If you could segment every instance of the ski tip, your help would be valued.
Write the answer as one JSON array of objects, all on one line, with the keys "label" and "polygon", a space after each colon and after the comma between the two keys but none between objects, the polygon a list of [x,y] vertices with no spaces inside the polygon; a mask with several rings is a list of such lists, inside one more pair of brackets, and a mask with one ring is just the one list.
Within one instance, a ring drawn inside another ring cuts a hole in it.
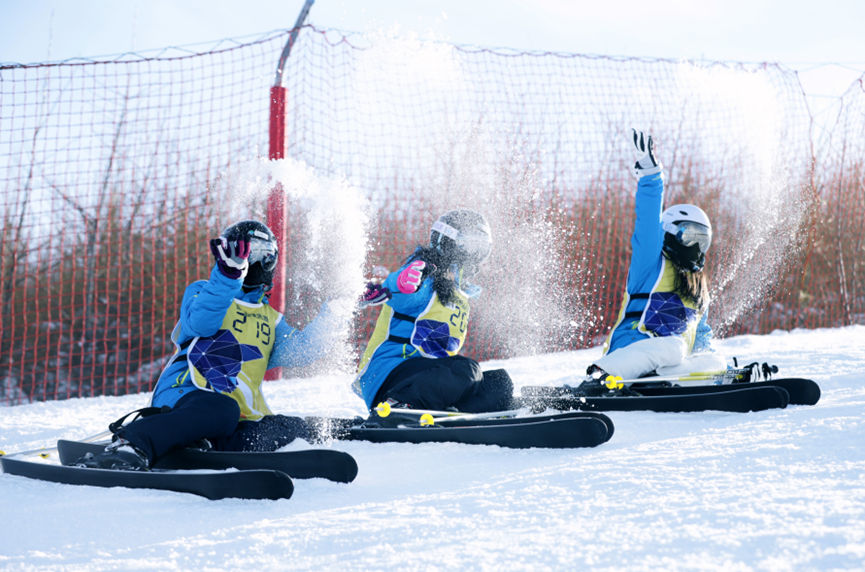
[{"label": "ski tip", "polygon": [[791,398],[790,403],[796,405],[816,405],[819,401],[822,394],[820,386],[815,381],[807,379],[802,379],[798,391],[791,391]]},{"label": "ski tip", "polygon": [[336,480],[343,483],[350,483],[354,481],[358,474],[359,470],[358,465],[356,461],[352,456],[347,453],[344,454],[351,460],[345,464],[345,471],[341,478]]},{"label": "ski tip", "polygon": [[821,397],[821,389],[817,383],[813,381],[813,387],[805,400],[805,405],[816,405],[819,401]]},{"label": "ski tip", "polygon": [[605,424],[606,430],[606,436],[603,442],[604,443],[608,442],[613,436],[615,432],[615,427],[613,422],[608,416],[598,413],[598,418]]},{"label": "ski tip", "polygon": [[220,477],[225,477],[225,482],[220,486],[215,487],[211,490],[181,490],[177,492],[187,492],[200,495],[211,500],[224,500],[228,499],[249,500],[271,500],[290,499],[294,491],[294,484],[292,478],[282,471],[266,469],[266,470],[255,469],[234,472],[222,473]]},{"label": "ski tip", "polygon": [[281,498],[288,499],[292,497],[294,490],[294,486],[293,481],[289,475],[280,471],[274,471],[276,483],[276,487],[273,488],[281,493],[272,500],[277,500]]}]

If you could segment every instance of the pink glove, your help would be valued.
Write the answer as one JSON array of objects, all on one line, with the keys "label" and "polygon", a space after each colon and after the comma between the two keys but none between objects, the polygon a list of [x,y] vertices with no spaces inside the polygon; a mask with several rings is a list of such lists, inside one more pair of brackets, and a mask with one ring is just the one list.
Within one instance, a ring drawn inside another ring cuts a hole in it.
[{"label": "pink glove", "polygon": [[411,294],[416,292],[422,283],[423,277],[423,271],[426,267],[426,263],[420,260],[416,260],[403,270],[397,278],[397,285],[400,292],[404,294]]}]

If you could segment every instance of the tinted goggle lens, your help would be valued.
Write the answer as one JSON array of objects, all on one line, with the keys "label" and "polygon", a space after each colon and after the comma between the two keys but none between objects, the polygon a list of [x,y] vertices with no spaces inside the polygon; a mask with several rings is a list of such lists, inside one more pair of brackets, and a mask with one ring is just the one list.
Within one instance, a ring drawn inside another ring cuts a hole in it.
[{"label": "tinted goggle lens", "polygon": [[681,244],[687,247],[690,247],[696,244],[699,245],[700,251],[705,255],[711,246],[712,236],[711,229],[704,225],[692,222],[684,222],[677,225],[678,229],[676,235]]},{"label": "tinted goggle lens", "polygon": [[462,234],[456,242],[459,248],[465,253],[470,255],[477,264],[482,263],[488,259],[490,255],[492,246],[491,241],[488,235],[482,234],[470,235],[472,234]]},{"label": "tinted goggle lens", "polygon": [[250,265],[260,261],[265,271],[270,271],[274,269],[278,259],[278,249],[273,243],[252,238],[250,245],[250,254],[249,261]]}]

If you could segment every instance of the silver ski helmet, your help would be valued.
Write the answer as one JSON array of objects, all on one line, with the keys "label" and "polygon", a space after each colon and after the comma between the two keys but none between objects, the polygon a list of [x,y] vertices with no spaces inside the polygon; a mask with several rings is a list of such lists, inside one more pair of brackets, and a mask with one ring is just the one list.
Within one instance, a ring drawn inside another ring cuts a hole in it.
[{"label": "silver ski helmet", "polygon": [[278,245],[275,235],[265,224],[254,220],[244,220],[231,225],[224,230],[220,236],[230,240],[235,240],[239,237],[243,237],[250,242],[249,268],[243,283],[245,287],[253,288],[263,285],[267,288],[272,287],[273,277],[278,259]]},{"label": "silver ski helmet", "polygon": [[430,235],[430,247],[442,255],[444,262],[449,265],[456,265],[462,269],[464,275],[468,278],[474,275],[479,271],[480,267],[490,256],[492,247],[491,229],[486,219],[479,212],[462,208],[449,211],[443,215],[433,224]]},{"label": "silver ski helmet", "polygon": [[705,263],[705,255],[711,246],[712,236],[712,228],[710,220],[704,211],[697,206],[686,204],[680,204],[669,207],[661,215],[662,226],[665,232],[663,251],[670,260],[681,269],[693,272],[701,271]]}]

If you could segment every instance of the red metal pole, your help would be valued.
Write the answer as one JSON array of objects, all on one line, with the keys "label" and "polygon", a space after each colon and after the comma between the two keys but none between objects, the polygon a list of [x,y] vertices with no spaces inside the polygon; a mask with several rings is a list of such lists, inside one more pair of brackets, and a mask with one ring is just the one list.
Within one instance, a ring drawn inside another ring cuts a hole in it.
[{"label": "red metal pole", "polygon": [[[273,284],[269,299],[270,305],[280,312],[285,313],[285,288],[286,262],[288,257],[287,240],[286,208],[283,189],[278,181],[271,191],[268,198],[267,225],[274,233],[277,240],[279,251],[278,263],[274,273]],[[287,88],[280,86],[271,86],[270,91],[269,160],[284,159],[286,134],[285,129],[285,113],[287,94]],[[281,368],[276,368],[266,372],[265,380],[275,380],[281,378]]]},{"label": "red metal pole", "polygon": [[[314,1],[306,0],[301,10],[294,28],[291,32],[278,62],[273,85],[270,90],[269,160],[284,159],[286,149],[286,109],[288,90],[283,86],[285,69],[291,49]],[[285,281],[288,256],[288,240],[287,207],[282,186],[278,181],[271,190],[268,200],[268,210],[267,219],[269,228],[273,231],[277,239],[279,251],[278,263],[274,273],[273,286],[269,300],[270,305],[275,309],[285,314]],[[281,368],[276,368],[267,372],[264,379],[273,380],[281,378]]]},{"label": "red metal pole", "polygon": [[[274,276],[273,288],[270,295],[270,305],[281,312],[285,312],[285,272],[287,256],[287,237],[286,210],[282,186],[278,182],[271,191],[268,200],[268,212],[267,217],[268,225],[276,236],[280,253],[276,270]],[[285,152],[285,113],[287,94],[287,88],[280,86],[271,86],[270,92],[269,160],[275,160],[284,158]]]}]

